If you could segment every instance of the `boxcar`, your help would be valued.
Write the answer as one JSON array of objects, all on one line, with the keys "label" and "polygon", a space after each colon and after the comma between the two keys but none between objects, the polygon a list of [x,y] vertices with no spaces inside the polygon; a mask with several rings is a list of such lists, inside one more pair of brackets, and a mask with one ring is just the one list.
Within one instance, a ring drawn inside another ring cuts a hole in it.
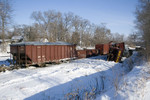
[{"label": "boxcar", "polygon": [[95,49],[97,49],[98,50],[100,55],[104,55],[109,53],[110,45],[108,44],[97,44],[96,46],[95,44]]},{"label": "boxcar", "polygon": [[97,56],[98,54],[98,50],[94,49],[86,49],[82,50],[77,50],[77,57],[80,58],[86,58],[94,56]]},{"label": "boxcar", "polygon": [[17,65],[26,66],[27,66],[35,64],[40,65],[44,63],[51,62],[59,62],[64,60],[67,59],[75,58],[76,56],[76,45],[70,43],[62,42],[49,42],[45,43],[37,42],[24,42],[20,43],[12,44],[10,46],[10,52],[13,56],[13,63]]}]

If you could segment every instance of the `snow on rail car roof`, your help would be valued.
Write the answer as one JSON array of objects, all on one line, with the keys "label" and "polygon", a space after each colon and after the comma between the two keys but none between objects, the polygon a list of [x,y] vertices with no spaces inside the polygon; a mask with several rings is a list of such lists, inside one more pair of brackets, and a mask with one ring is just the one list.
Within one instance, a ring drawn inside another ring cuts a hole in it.
[{"label": "snow on rail car roof", "polygon": [[74,45],[74,44],[66,42],[58,41],[56,42],[48,42],[45,44],[50,45]]},{"label": "snow on rail car roof", "polygon": [[44,43],[40,42],[20,42],[18,43],[10,44],[10,46],[14,46],[19,45],[19,46],[24,45],[44,45]]},{"label": "snow on rail car roof", "polygon": [[46,43],[42,42],[23,42],[11,44],[10,46],[14,46],[19,45],[19,46],[26,45],[75,45],[70,43],[59,41],[56,42],[44,42]]}]

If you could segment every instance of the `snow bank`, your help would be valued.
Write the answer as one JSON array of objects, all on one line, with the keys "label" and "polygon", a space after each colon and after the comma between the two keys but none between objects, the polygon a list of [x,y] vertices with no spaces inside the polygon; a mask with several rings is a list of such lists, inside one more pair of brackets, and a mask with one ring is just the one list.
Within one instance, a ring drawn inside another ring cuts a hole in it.
[{"label": "snow bank", "polygon": [[48,67],[42,68],[21,69],[18,70],[8,71],[4,73],[0,73],[0,98],[3,100],[23,100],[21,99],[28,100],[50,100],[48,99],[54,100],[72,98],[79,98],[82,100],[82,98],[95,98],[96,94],[102,93],[110,89],[112,86],[113,79],[114,75],[121,74],[123,70],[121,66],[123,65],[120,63],[111,62],[105,61],[105,57],[97,56],[99,57],[97,57],[75,60],[69,63],[65,63],[58,65],[52,65]]},{"label": "snow bank", "polygon": [[[106,61],[106,56],[100,56],[83,59],[74,60],[69,63],[65,63],[57,65],[49,65],[49,67],[39,68],[31,67],[27,69],[23,69],[8,71],[4,73],[0,73],[0,96],[1,100],[51,100],[74,99],[81,99],[79,100],[88,99],[93,99],[97,96],[96,100],[133,100],[135,97],[135,100],[144,98],[144,99],[148,100],[149,97],[148,92],[150,92],[149,85],[150,87],[150,82],[146,81],[150,79],[148,75],[149,75],[148,68],[146,71],[147,65],[140,66],[143,64],[138,54],[135,51],[130,58],[125,59],[123,63],[116,63],[112,61]],[[143,90],[143,87],[147,88]],[[143,92],[145,94],[143,97]]]},{"label": "snow bank", "polygon": [[[10,53],[7,52],[10,52],[10,47],[8,46],[6,51],[4,52],[0,52],[0,67],[2,65],[9,66],[10,65],[10,61],[9,63],[10,59],[9,61],[10,57]],[[1,50],[0,49],[0,51],[1,51]]]},{"label": "snow bank", "polygon": [[141,56],[140,55],[136,53],[138,52],[134,52],[133,56],[129,57],[131,58],[126,59],[123,65],[123,66],[127,67],[128,65],[128,70],[132,70],[129,73],[123,76],[118,84],[118,88],[117,89],[114,87],[106,92],[97,97],[97,99],[95,100],[149,100],[150,96],[149,94],[150,92],[150,74],[149,70],[150,66],[149,64],[145,64],[139,56]]}]

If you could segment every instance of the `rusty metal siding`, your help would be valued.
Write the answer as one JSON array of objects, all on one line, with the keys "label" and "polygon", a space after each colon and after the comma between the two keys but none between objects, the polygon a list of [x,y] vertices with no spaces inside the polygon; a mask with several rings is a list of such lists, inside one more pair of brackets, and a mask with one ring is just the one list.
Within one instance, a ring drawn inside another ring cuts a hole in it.
[{"label": "rusty metal siding", "polygon": [[57,54],[58,56],[58,49],[56,45],[53,47],[55,48],[53,54],[54,52],[54,60],[57,60],[58,58]]},{"label": "rusty metal siding", "polygon": [[[46,45],[48,44],[43,45],[45,44],[41,44],[37,45],[39,44],[33,45],[35,44],[26,43],[24,44],[22,43],[18,45],[17,44],[15,45],[11,45],[11,46],[10,50],[13,55],[14,60],[16,60],[16,63],[21,65],[22,64],[28,65],[35,64],[39,64],[47,62],[51,62],[58,61],[61,59],[75,57],[76,55],[76,47],[77,46],[68,44],[63,45],[59,44],[61,45],[54,44]],[[26,44],[28,45],[25,45]]]},{"label": "rusty metal siding", "polygon": [[38,46],[36,46],[37,52],[37,62],[40,63],[42,62],[42,50],[40,45]]},{"label": "rusty metal siding", "polygon": [[45,57],[45,61],[48,62],[50,61],[50,46],[45,46],[45,54],[46,52]]},{"label": "rusty metal siding", "polygon": [[103,54],[108,54],[109,52],[109,44],[104,44],[103,47]]},{"label": "rusty metal siding", "polygon": [[51,48],[48,44],[48,46],[46,46],[46,56],[47,60],[46,61],[50,62],[51,60],[51,55],[50,57],[51,52]]},{"label": "rusty metal siding", "polygon": [[67,46],[67,58],[70,58],[70,55],[69,46]]},{"label": "rusty metal siding", "polygon": [[25,46],[19,46],[19,49],[20,53],[25,53]]},{"label": "rusty metal siding", "polygon": [[32,61],[33,63],[37,63],[37,50],[35,46],[32,46]]},{"label": "rusty metal siding", "polygon": [[55,48],[52,44],[50,47],[51,53],[50,51],[51,62],[53,62],[55,58],[55,54],[54,51],[55,53]]},{"label": "rusty metal siding", "polygon": [[90,50],[92,51],[92,56],[97,56],[98,55],[98,51],[99,50],[95,49]]},{"label": "rusty metal siding", "polygon": [[95,45],[95,48],[99,50],[99,54],[101,55],[102,54],[108,54],[109,52],[109,48],[110,48],[109,44],[99,44]]},{"label": "rusty metal siding", "polygon": [[68,53],[70,53],[69,48],[67,45],[67,58],[70,58],[70,54]]},{"label": "rusty metal siding", "polygon": [[124,52],[125,46],[123,41],[122,43],[118,43],[120,50],[121,48]]},{"label": "rusty metal siding", "polygon": [[68,53],[68,57],[66,58],[70,58],[70,48],[71,47],[67,46]]},{"label": "rusty metal siding", "polygon": [[61,51],[62,55],[62,59],[66,58],[65,57],[65,46],[62,46],[62,53]]},{"label": "rusty metal siding", "polygon": [[86,52],[86,57],[91,57],[92,55],[92,51],[89,49],[87,49]]},{"label": "rusty metal siding", "polygon": [[86,58],[86,50],[77,50],[77,57],[80,58]]},{"label": "rusty metal siding", "polygon": [[46,46],[44,45],[41,46],[42,50],[42,62],[45,62],[46,60]]},{"label": "rusty metal siding", "polygon": [[70,56],[72,59],[73,55],[73,46],[70,46]]},{"label": "rusty metal siding", "polygon": [[58,53],[57,57],[58,55],[58,60],[61,59],[61,46],[59,45],[57,47]]},{"label": "rusty metal siding", "polygon": [[94,56],[97,56],[98,54],[98,50],[96,49],[86,49],[82,50],[77,50],[77,57],[80,58],[86,58]]},{"label": "rusty metal siding", "polygon": [[69,57],[67,55],[68,52],[67,47],[68,46],[64,46],[65,50],[64,54],[65,52],[65,58]]},{"label": "rusty metal siding", "polygon": [[95,47],[99,52],[100,55],[103,54],[103,44],[98,44],[96,45],[95,46]]},{"label": "rusty metal siding", "polygon": [[61,59],[64,59],[63,53],[64,55],[63,51],[64,52],[63,48],[65,47],[63,46],[61,46]]},{"label": "rusty metal siding", "polygon": [[24,54],[23,54],[25,59],[24,64],[32,64],[32,46],[24,46],[24,50],[25,50]]},{"label": "rusty metal siding", "polygon": [[65,47],[65,58],[69,57],[67,55],[68,52],[67,47],[68,46],[63,46]]},{"label": "rusty metal siding", "polygon": [[58,59],[62,59],[61,52],[62,51],[61,48],[63,46],[58,46]]}]

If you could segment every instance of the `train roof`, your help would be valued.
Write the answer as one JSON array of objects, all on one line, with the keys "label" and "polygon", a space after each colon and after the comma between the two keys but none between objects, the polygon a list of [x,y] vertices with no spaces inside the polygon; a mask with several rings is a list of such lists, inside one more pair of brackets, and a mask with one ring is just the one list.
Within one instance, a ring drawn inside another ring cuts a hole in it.
[{"label": "train roof", "polygon": [[19,46],[32,45],[74,45],[74,44],[66,42],[58,41],[56,42],[21,42],[12,44],[9,46]]},{"label": "train roof", "polygon": [[50,45],[74,45],[74,44],[66,42],[60,41],[56,41],[58,42],[48,42],[45,44]]}]

